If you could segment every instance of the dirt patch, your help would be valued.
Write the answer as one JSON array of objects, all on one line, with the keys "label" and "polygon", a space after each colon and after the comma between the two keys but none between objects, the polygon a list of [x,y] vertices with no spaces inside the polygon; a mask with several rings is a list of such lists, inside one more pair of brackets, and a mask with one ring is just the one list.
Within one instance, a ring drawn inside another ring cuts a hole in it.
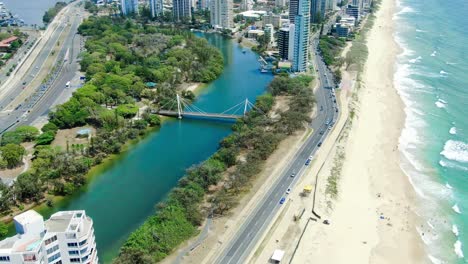
[{"label": "dirt patch", "polygon": [[275,119],[280,117],[282,113],[288,110],[289,110],[290,99],[292,99],[288,96],[277,96],[275,99],[275,103],[272,109],[272,112],[270,116],[271,118]]},{"label": "dirt patch", "polygon": [[[70,146],[74,144],[88,144],[89,142],[89,138],[96,135],[96,129],[91,127],[76,127],[76,128],[60,130],[58,131],[54,141],[53,141],[51,145],[54,146],[58,146],[64,149],[67,148],[67,143],[69,147]],[[77,137],[79,131],[85,129],[89,129],[90,133],[89,137]]]}]

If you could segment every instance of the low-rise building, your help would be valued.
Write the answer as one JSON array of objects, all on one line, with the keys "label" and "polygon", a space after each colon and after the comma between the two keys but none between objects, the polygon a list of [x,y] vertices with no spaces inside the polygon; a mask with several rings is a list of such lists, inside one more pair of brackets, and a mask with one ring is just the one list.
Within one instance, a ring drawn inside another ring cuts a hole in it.
[{"label": "low-rise building", "polygon": [[13,236],[0,241],[0,262],[4,263],[25,264],[62,264],[75,263],[96,264],[99,262],[97,252],[92,219],[85,214],[85,211],[63,211],[53,214],[48,220],[44,221],[42,216],[33,210],[29,210],[15,217],[14,222],[17,234]]},{"label": "low-rise building", "polygon": [[257,39],[257,37],[262,36],[266,33],[262,30],[255,29],[251,29],[250,31],[249,29],[247,36],[248,34],[248,38]]},{"label": "low-rise building", "polygon": [[11,43],[18,40],[19,39],[15,36],[11,36],[13,37],[10,37],[1,41],[0,42],[0,50],[9,50],[10,46],[11,48]]}]

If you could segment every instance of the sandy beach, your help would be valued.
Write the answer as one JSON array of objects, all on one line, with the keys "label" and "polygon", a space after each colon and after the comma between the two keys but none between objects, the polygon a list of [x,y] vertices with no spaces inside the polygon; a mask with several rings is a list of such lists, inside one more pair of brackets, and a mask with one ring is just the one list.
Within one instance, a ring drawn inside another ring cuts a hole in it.
[{"label": "sandy beach", "polygon": [[398,149],[398,142],[405,120],[404,106],[393,84],[395,58],[400,51],[393,38],[394,26],[393,16],[395,9],[395,0],[383,0],[373,28],[368,36],[369,55],[362,78],[362,86],[358,92],[359,100],[356,117],[353,123],[345,149],[346,158],[343,164],[338,196],[329,215],[331,226],[319,225],[315,233],[312,227],[311,242],[301,243],[296,263],[338,263],[422,263],[427,261],[422,242],[417,233],[416,228],[419,220],[413,210],[416,206],[415,193],[407,177],[400,168],[400,153]]},{"label": "sandy beach", "polygon": [[[359,99],[356,109],[356,118],[339,133],[344,122],[339,123],[316,157],[315,163],[290,196],[293,200],[283,210],[269,232],[257,246],[255,253],[251,256],[250,263],[266,263],[275,249],[285,250],[285,258],[288,263],[293,258],[291,263],[428,263],[424,246],[415,228],[421,221],[414,212],[417,205],[416,194],[407,177],[400,168],[400,160],[401,154],[398,148],[399,140],[405,119],[404,106],[394,86],[393,80],[396,56],[400,51],[393,38],[394,26],[393,16],[395,9],[395,0],[383,0],[374,25],[368,37],[369,56],[362,75],[361,88],[356,92],[355,72],[343,72],[343,82],[339,98],[342,106],[346,106],[354,100],[353,93],[357,93]],[[322,218],[316,222],[310,220],[299,243],[299,238],[305,227],[308,219],[313,216],[310,209],[313,202],[312,198],[299,196],[302,186],[311,183],[317,185],[317,194],[315,210]],[[325,193],[328,178],[338,163],[342,168],[339,181],[337,198],[332,198]],[[305,208],[305,216],[296,222],[291,219]],[[343,107],[341,119],[347,119],[346,111]],[[330,225],[322,224],[324,219],[328,220]],[[318,173],[318,183],[314,180]]]}]

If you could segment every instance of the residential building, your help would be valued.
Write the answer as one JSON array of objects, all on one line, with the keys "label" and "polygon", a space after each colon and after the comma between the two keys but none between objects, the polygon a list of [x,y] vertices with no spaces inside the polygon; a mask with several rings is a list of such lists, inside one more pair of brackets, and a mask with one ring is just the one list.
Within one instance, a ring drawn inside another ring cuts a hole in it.
[{"label": "residential building", "polygon": [[281,26],[281,17],[282,16],[273,14],[263,15],[263,26],[264,28],[267,24],[271,24],[276,28],[280,28]]},{"label": "residential building", "polygon": [[249,30],[247,34],[248,36],[248,38],[256,39],[260,36],[262,36],[266,33],[262,30],[254,29],[250,29],[252,30]]},{"label": "residential building", "polygon": [[348,25],[344,24],[337,23],[336,26],[336,33],[338,37],[342,37],[347,38],[349,35],[350,31],[350,27]]},{"label": "residential building", "polygon": [[329,11],[333,11],[335,8],[336,4],[336,0],[327,0],[326,6],[326,10]]},{"label": "residential building", "polygon": [[294,49],[295,33],[295,26],[294,24],[290,24],[289,27],[289,33],[288,50],[288,60],[291,61],[293,60],[294,54]]},{"label": "residential building", "polygon": [[289,36],[290,32],[289,25],[288,27],[284,27],[279,30],[278,32],[277,47],[278,45],[279,57],[283,60],[288,60],[289,56]]},{"label": "residential building", "polygon": [[318,23],[322,21],[324,19],[325,15],[325,3],[323,3],[323,0],[311,0],[310,7],[310,21],[314,23]]},{"label": "residential building", "polygon": [[355,18],[357,24],[360,20],[360,10],[359,6],[352,5],[348,5],[346,9],[346,14]]},{"label": "residential building", "polygon": [[190,19],[191,17],[191,11],[192,7],[191,0],[172,0],[173,6],[173,14],[175,21],[180,21],[184,19]]},{"label": "residential building", "polygon": [[11,45],[13,42],[18,40],[19,39],[15,36],[12,36],[0,41],[0,50],[2,51],[6,51],[10,49]]},{"label": "residential building", "polygon": [[211,15],[211,25],[215,28],[229,29],[234,27],[233,16],[233,1],[231,0],[211,0],[210,17]]},{"label": "residential building", "polygon": [[294,38],[292,65],[292,70],[296,72],[304,72],[307,68],[309,45],[310,23],[310,0],[297,0],[297,12],[294,19],[294,33],[293,40]]},{"label": "residential building", "polygon": [[347,25],[351,27],[354,27],[356,25],[356,21],[355,17],[349,16],[343,16],[340,21],[339,23],[343,25]]},{"label": "residential building", "polygon": [[295,22],[295,16],[296,16],[298,12],[298,8],[299,0],[290,0],[289,9],[289,22],[292,24],[296,23]]},{"label": "residential building", "polygon": [[136,13],[138,13],[138,0],[121,0],[121,11],[123,15],[128,15]]},{"label": "residential building", "polygon": [[42,216],[33,210],[29,210],[15,217],[14,222],[17,234],[13,236],[0,241],[0,262],[19,264],[61,264],[76,263],[95,264],[99,262],[97,252],[92,219],[85,214],[85,211],[64,211],[58,212],[52,215],[49,220],[44,221]]},{"label": "residential building", "polygon": [[276,44],[275,41],[274,35],[275,31],[274,30],[274,26],[271,24],[266,24],[264,28],[265,35],[268,36],[269,40],[269,45],[274,46]]},{"label": "residential building", "polygon": [[241,2],[240,9],[244,11],[247,11],[252,10],[254,4],[253,0],[241,0]]},{"label": "residential building", "polygon": [[285,0],[275,0],[275,6],[278,7],[283,8],[281,7],[286,7],[287,5],[287,1]]},{"label": "residential building", "polygon": [[152,18],[153,17],[161,16],[162,15],[164,10],[163,7],[163,0],[149,0],[149,5]]}]

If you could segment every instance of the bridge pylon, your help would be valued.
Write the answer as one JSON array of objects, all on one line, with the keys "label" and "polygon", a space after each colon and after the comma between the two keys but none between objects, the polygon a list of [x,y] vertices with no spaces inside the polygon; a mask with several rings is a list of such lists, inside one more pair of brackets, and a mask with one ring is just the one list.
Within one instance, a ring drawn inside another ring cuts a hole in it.
[{"label": "bridge pylon", "polygon": [[247,112],[247,110],[249,103],[248,98],[246,98],[244,106],[244,109],[243,116],[245,116]]},{"label": "bridge pylon", "polygon": [[179,94],[176,94],[177,103],[178,113],[178,119],[182,119],[182,111],[181,102]]}]

